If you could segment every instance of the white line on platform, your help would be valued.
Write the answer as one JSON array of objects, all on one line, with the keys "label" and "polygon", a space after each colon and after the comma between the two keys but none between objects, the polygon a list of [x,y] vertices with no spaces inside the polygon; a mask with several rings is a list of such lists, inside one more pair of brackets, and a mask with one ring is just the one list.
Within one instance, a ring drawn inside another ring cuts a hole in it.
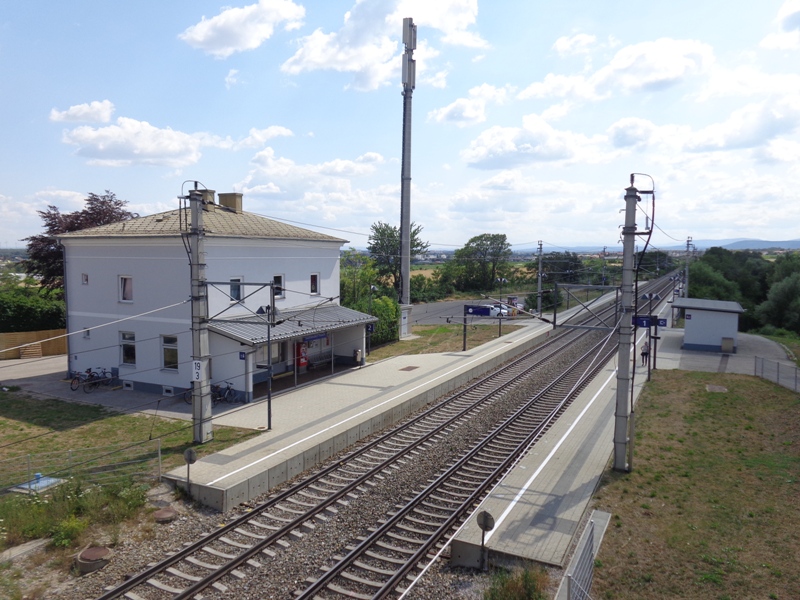
[{"label": "white line on platform", "polygon": [[494,533],[498,530],[500,525],[527,491],[534,481],[556,453],[560,447],[583,417],[594,402],[600,395],[606,387],[616,376],[616,368],[575,419],[568,429],[555,445],[548,455],[528,480],[522,487],[513,500],[502,514],[496,521],[494,529],[486,534],[485,543],[488,543]]},{"label": "white line on platform", "polygon": [[[474,363],[484,359],[489,356],[500,351],[508,349],[508,345],[503,346],[499,346],[493,351],[481,354],[472,360],[462,364],[452,370],[445,372],[414,387],[332,425],[316,432],[285,447],[226,474],[206,484],[210,486],[215,484],[231,476],[241,472],[292,448],[316,437],[339,426],[364,415],[415,391],[439,379],[445,378]],[[540,334],[541,330],[538,330],[520,337],[515,343],[519,343],[530,337]]]}]

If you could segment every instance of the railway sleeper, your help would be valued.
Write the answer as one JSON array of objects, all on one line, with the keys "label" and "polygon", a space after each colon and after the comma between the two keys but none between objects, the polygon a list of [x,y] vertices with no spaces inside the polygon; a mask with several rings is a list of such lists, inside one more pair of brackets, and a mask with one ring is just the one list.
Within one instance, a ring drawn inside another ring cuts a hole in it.
[{"label": "railway sleeper", "polygon": [[184,580],[191,582],[196,582],[201,580],[201,577],[199,577],[188,574],[173,567],[168,567],[165,572],[169,574]]},{"label": "railway sleeper", "polygon": [[224,565],[220,565],[204,562],[193,556],[186,556],[184,560],[194,565],[208,570],[215,571]]},{"label": "railway sleeper", "polygon": [[[326,587],[330,590],[338,594],[349,598],[353,598],[357,600],[372,600],[373,596],[371,595],[359,593],[354,591],[343,588],[334,584],[328,584]],[[318,598],[321,600],[323,600],[322,597],[316,597],[315,600]]]},{"label": "railway sleeper", "polygon": [[404,524],[398,524],[394,527],[404,532],[424,536],[427,538],[431,536],[434,532],[437,527],[436,525],[417,521],[419,523],[426,524],[435,529],[433,531],[420,529],[413,527],[408,526]]},{"label": "railway sleeper", "polygon": [[[410,545],[419,546],[423,544],[424,540],[413,538],[403,536],[390,531],[385,533],[385,536],[392,539],[397,541],[406,543]],[[425,538],[429,537],[429,535]]]},{"label": "railway sleeper", "polygon": [[262,540],[266,538],[266,536],[258,534],[251,532],[240,527],[234,529],[235,532],[241,535],[258,540]]},{"label": "railway sleeper", "polygon": [[[376,589],[380,589],[384,584],[385,582],[364,578],[347,571],[343,571],[339,574],[342,578],[362,585]],[[379,573],[371,569],[368,571],[379,575]]]},{"label": "railway sleeper", "polygon": [[[436,523],[417,518],[411,514],[405,515],[405,520],[424,526],[438,528],[438,521]],[[444,516],[434,517],[433,515],[429,515],[432,517],[441,520]]]}]

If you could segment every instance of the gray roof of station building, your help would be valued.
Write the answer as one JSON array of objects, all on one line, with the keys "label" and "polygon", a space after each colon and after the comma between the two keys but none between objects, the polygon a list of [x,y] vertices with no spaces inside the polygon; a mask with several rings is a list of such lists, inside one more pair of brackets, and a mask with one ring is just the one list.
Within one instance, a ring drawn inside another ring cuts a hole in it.
[{"label": "gray roof of station building", "polygon": [[[346,243],[346,240],[302,228],[247,212],[238,213],[216,204],[214,210],[203,212],[203,223],[206,237],[224,237],[301,240]],[[175,237],[189,232],[190,214],[189,209],[178,209],[58,235],[59,239],[72,239],[114,237]]]},{"label": "gray roof of station building", "polygon": [[675,308],[679,308],[699,310],[715,312],[738,313],[744,313],[745,311],[739,303],[734,301],[728,301],[688,298],[676,298],[671,305]]},{"label": "gray roof of station building", "polygon": [[[378,318],[352,309],[337,305],[312,308],[280,311],[276,318],[276,323],[269,333],[269,340],[276,341],[304,337],[342,329],[358,325],[378,322]],[[249,345],[257,345],[266,343],[268,339],[268,324],[266,315],[249,315],[251,316],[226,319],[215,319],[208,322],[210,331]]]}]

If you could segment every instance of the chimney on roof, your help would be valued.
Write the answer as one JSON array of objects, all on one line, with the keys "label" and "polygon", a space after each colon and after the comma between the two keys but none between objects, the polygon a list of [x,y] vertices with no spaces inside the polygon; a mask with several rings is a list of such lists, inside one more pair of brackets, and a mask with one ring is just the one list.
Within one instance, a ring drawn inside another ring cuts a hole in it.
[{"label": "chimney on roof", "polygon": [[201,191],[202,199],[202,206],[203,210],[209,211],[214,211],[216,207],[215,202],[215,190],[210,190],[206,189]]},{"label": "chimney on roof", "polygon": [[242,213],[242,202],[243,194],[233,192],[229,193],[219,193],[219,205],[228,209],[238,214]]}]

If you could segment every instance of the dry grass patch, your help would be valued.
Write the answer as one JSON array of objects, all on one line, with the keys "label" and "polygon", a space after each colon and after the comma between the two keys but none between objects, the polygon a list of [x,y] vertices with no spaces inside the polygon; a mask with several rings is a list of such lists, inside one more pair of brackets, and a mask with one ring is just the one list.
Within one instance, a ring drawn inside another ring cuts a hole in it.
[{"label": "dry grass patch", "polygon": [[[592,598],[619,599],[678,598],[728,599],[745,598],[800,598],[800,498],[800,400],[797,394],[751,376],[658,370],[640,398],[637,411],[634,469],[630,474],[607,473],[596,495],[595,508],[612,513],[611,521],[598,556]],[[715,386],[728,390],[711,392]]]},{"label": "dry grass patch", "polygon": [[[370,354],[367,358],[367,362],[374,362],[395,356],[448,352],[459,352],[463,350],[463,324],[447,324],[445,325],[422,325],[412,327],[412,333],[415,339],[406,339],[372,348]],[[472,349],[498,338],[498,325],[467,325],[467,350]],[[516,330],[517,325],[503,324],[500,333],[504,335]]]}]

